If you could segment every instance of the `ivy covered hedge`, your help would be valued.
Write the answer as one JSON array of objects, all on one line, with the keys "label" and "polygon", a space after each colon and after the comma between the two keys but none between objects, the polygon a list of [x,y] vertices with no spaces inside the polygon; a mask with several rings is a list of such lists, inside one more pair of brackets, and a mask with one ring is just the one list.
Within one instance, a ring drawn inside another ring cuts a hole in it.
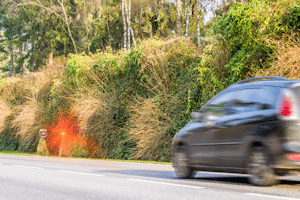
[{"label": "ivy covered hedge", "polygon": [[[42,128],[48,128],[49,132],[47,143],[50,154],[60,155],[62,143],[67,146],[60,133],[66,125],[74,141],[70,141],[67,156],[94,157],[120,159],[135,159],[165,161],[170,161],[170,151],[172,139],[176,132],[189,121],[191,111],[200,109],[208,100],[232,83],[251,76],[260,75],[277,75],[278,70],[268,70],[278,65],[281,51],[284,59],[291,59],[286,50],[282,52],[279,47],[295,47],[293,52],[300,52],[296,42],[298,38],[300,19],[298,0],[285,0],[273,2],[252,1],[247,4],[238,3],[229,10],[226,15],[213,20],[208,27],[213,27],[214,33],[206,37],[199,48],[189,38],[157,39],[152,39],[141,42],[137,47],[128,53],[122,51],[114,52],[109,48],[104,52],[88,55],[69,55],[67,59],[61,58],[56,60],[53,65],[45,67],[42,71],[30,74],[24,77],[17,77],[0,81],[0,150],[35,152],[39,141],[38,130]],[[286,63],[299,63],[293,60]],[[280,75],[284,75],[284,69],[282,69]],[[288,40],[286,35],[292,35]]]}]

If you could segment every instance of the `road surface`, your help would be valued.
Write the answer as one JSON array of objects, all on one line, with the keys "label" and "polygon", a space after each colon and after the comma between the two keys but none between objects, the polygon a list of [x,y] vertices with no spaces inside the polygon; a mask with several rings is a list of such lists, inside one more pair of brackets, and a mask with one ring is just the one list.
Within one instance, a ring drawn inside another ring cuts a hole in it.
[{"label": "road surface", "polygon": [[31,199],[44,200],[48,199],[55,200],[91,200],[95,199],[100,200],[145,200],[152,200],[156,199],[171,200],[183,199],[192,200],[196,199],[207,200],[222,199],[227,200],[233,200],[237,199],[244,200],[270,200],[274,199],[281,200],[300,200],[300,176],[295,176],[285,177],[281,184],[273,187],[256,187],[249,184],[246,175],[220,173],[198,172],[195,179],[187,180],[181,180],[176,178],[173,167],[169,165],[138,163],[121,162],[79,159],[62,158],[31,156],[5,155],[0,155],[0,200],[27,200]]}]

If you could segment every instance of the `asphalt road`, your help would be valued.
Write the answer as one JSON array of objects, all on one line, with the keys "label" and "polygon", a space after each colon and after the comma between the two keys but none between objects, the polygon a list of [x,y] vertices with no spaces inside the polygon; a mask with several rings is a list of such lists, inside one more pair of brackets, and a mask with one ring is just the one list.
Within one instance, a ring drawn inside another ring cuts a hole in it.
[{"label": "asphalt road", "polygon": [[267,200],[275,199],[284,200],[291,200],[300,199],[300,176],[295,176],[285,177],[281,184],[273,187],[256,187],[249,184],[245,175],[217,173],[199,172],[195,179],[187,180],[180,180],[176,178],[173,168],[169,165],[138,163],[104,161],[77,159],[30,156],[0,155],[0,200],[25,200],[29,199],[44,200],[48,199],[55,200],[81,199],[88,200],[92,199],[103,200],[120,200],[135,199],[139,200],[160,199],[172,200],[183,199],[193,200],[194,199],[212,200],[216,199]]}]

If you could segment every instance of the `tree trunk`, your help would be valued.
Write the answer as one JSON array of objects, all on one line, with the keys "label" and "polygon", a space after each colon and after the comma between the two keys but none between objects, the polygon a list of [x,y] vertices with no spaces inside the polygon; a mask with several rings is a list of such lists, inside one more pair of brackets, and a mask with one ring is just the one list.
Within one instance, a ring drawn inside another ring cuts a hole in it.
[{"label": "tree trunk", "polygon": [[197,0],[197,39],[198,49],[200,46],[200,4],[201,4],[200,0]]},{"label": "tree trunk", "polygon": [[224,15],[226,11],[225,10],[225,0],[222,0],[222,11],[223,15]]},{"label": "tree trunk", "polygon": [[53,52],[51,52],[49,56],[49,63],[47,63],[51,66],[53,63]]},{"label": "tree trunk", "polygon": [[10,77],[12,77],[13,73],[13,63],[14,55],[13,48],[11,48],[10,51]]},{"label": "tree trunk", "polygon": [[35,46],[35,40],[32,39],[31,46],[31,50],[30,65],[30,70],[33,71],[34,71],[34,59],[33,55]]},{"label": "tree trunk", "polygon": [[[215,0],[213,0],[213,4],[212,8],[213,16],[214,18],[216,16],[215,9],[214,10],[215,6]],[[218,8],[218,5],[217,6]]]},{"label": "tree trunk", "polygon": [[122,11],[123,23],[124,39],[124,51],[128,50],[127,49],[127,28],[126,24],[125,11],[125,0],[122,0]]},{"label": "tree trunk", "polygon": [[125,6],[127,17],[127,21],[128,31],[127,35],[128,33],[127,38],[128,38],[127,41],[128,42],[127,47],[128,51],[130,51],[131,47],[130,41],[131,43],[131,36],[130,38],[131,34],[130,30],[131,28],[130,20],[131,18],[131,0],[129,0],[128,3],[128,8],[126,3]]},{"label": "tree trunk", "polygon": [[180,35],[180,12],[181,2],[180,0],[176,0],[176,33],[179,37]]},{"label": "tree trunk", "polygon": [[19,58],[20,62],[19,60],[20,68],[20,73],[22,77],[24,74],[23,58],[23,49],[22,51],[23,47],[21,43],[19,50]]},{"label": "tree trunk", "polygon": [[133,42],[134,46],[135,47],[136,47],[136,43],[133,30],[134,29],[130,28]]},{"label": "tree trunk", "polygon": [[64,15],[64,19],[65,23],[67,26],[68,34],[73,44],[75,52],[75,54],[78,54],[77,47],[71,31],[70,29],[69,20],[66,12],[65,7],[63,3],[63,1],[58,1],[58,2],[60,5],[62,9]]},{"label": "tree trunk", "polygon": [[190,8],[190,0],[188,0],[187,10],[186,17],[186,27],[185,36],[188,37],[189,22],[189,18]]}]

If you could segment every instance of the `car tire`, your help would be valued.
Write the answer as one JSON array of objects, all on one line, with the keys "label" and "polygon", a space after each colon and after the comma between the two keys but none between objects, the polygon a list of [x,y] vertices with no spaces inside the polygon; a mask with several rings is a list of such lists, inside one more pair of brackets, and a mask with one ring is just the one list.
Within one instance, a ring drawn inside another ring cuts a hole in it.
[{"label": "car tire", "polygon": [[175,169],[175,173],[177,177],[181,179],[185,179],[194,178],[196,173],[193,168],[189,165],[189,161],[187,152],[186,148],[181,147],[180,150],[178,150],[174,153],[173,158],[173,165]]},{"label": "car tire", "polygon": [[253,147],[250,152],[250,154],[248,160],[247,172],[249,176],[249,182],[254,185],[259,186],[271,186],[279,183],[279,180],[273,169],[270,165],[270,161],[266,150],[264,147],[259,146],[257,147]]}]

